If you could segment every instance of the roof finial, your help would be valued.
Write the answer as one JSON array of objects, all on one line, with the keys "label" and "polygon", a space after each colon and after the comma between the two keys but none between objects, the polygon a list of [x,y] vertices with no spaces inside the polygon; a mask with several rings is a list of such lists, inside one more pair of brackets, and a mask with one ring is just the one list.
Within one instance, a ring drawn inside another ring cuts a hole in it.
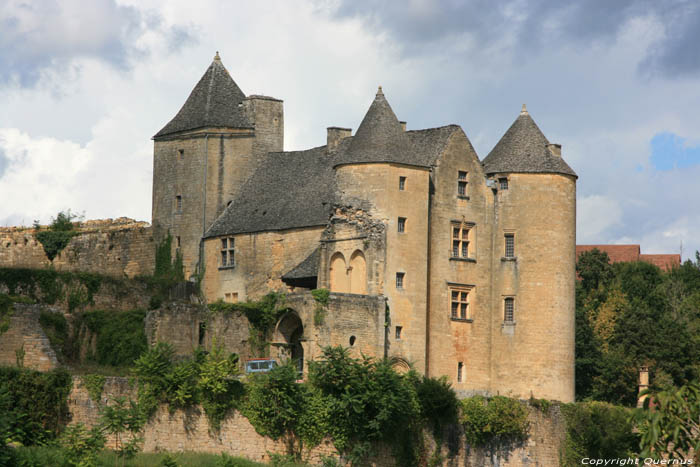
[{"label": "roof finial", "polygon": [[382,86],[380,86],[382,85],[378,86],[377,96],[382,95],[383,95]]},{"label": "roof finial", "polygon": [[217,50],[214,58],[215,61],[219,61],[221,60],[219,54],[219,53]]},{"label": "roof finial", "polygon": [[522,107],[520,114],[521,115],[529,115],[526,106],[526,104],[523,104]]}]

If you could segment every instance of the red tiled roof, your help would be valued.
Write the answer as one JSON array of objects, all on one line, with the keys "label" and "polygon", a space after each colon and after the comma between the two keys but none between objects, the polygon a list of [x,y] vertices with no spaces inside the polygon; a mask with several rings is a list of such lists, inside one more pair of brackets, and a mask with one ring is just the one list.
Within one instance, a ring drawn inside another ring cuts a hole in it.
[{"label": "red tiled roof", "polygon": [[676,267],[680,266],[681,262],[681,258],[680,254],[640,254],[640,260],[653,264],[657,266],[661,269],[665,271],[671,270],[674,266]]},{"label": "red tiled roof", "polygon": [[581,253],[597,249],[608,254],[611,263],[621,262],[644,261],[657,266],[664,271],[669,271],[675,266],[681,265],[681,258],[680,254],[640,254],[640,245],[576,245],[576,256],[578,257]]}]

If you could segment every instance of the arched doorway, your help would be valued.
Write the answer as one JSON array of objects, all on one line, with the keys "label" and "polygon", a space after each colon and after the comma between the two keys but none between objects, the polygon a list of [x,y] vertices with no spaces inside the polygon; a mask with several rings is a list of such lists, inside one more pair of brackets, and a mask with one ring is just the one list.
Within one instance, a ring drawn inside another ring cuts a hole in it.
[{"label": "arched doorway", "polygon": [[283,348],[279,356],[292,360],[295,364],[300,374],[302,374],[304,369],[304,351],[301,342],[303,335],[303,325],[299,317],[296,312],[290,311],[281,318],[276,327],[275,338],[276,342],[283,344]]},{"label": "arched doorway", "polygon": [[343,253],[337,252],[331,257],[330,266],[330,291],[335,292],[345,293],[349,292],[349,288],[347,272],[347,265]]},{"label": "arched doorway", "polygon": [[350,262],[351,271],[350,288],[350,292],[354,294],[367,294],[367,285],[366,262],[364,255],[359,249],[352,254]]}]

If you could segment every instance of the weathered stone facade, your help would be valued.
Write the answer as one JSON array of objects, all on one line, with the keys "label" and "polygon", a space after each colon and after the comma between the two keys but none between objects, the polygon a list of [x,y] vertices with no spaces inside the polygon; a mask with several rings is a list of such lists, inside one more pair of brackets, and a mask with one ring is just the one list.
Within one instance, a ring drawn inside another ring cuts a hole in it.
[{"label": "weathered stone facade", "polygon": [[83,221],[77,229],[77,235],[72,238],[70,242],[52,261],[48,259],[42,245],[35,236],[37,232],[32,228],[0,227],[0,267],[17,267],[38,269],[50,266],[59,271],[77,271],[90,272],[119,277],[133,277],[139,275],[149,275],[153,273],[154,267],[155,244],[149,223],[136,221],[126,218]]},{"label": "weathered stone facade", "polygon": [[[456,125],[406,132],[380,89],[354,136],[349,129],[329,127],[327,145],[303,151],[282,152],[283,115],[281,100],[243,94],[217,57],[173,120],[155,136],[153,224],[161,236],[166,229],[178,239],[173,247],[183,254],[188,275],[199,272],[207,302],[255,300],[272,291],[288,293],[295,300],[294,319],[279,322],[277,328],[287,329],[288,336],[276,335],[277,356],[308,359],[318,354],[315,345],[351,344],[342,323],[328,319],[328,327],[316,329],[304,291],[321,287],[331,290],[329,309],[343,310],[336,316],[364,315],[350,297],[384,300],[386,310],[372,309],[365,336],[353,327],[354,345],[370,345],[372,355],[391,357],[399,365],[432,376],[447,376],[460,393],[477,392],[572,401],[574,397],[575,174],[561,157],[561,147],[548,142],[525,108],[488,156],[481,161],[463,130]],[[191,348],[195,329],[191,321],[183,337]],[[239,334],[226,346],[243,349],[245,337]],[[382,322],[383,332],[375,332],[376,319]]]},{"label": "weathered stone facade", "polygon": [[[216,453],[225,452],[229,454],[263,462],[270,461],[270,453],[285,453],[287,446],[281,440],[275,441],[260,435],[242,414],[235,412],[223,420],[218,433],[211,430],[203,410],[199,406],[185,411],[181,410],[169,411],[167,406],[161,406],[145,427],[143,450],[147,452],[171,452],[194,451]],[[529,435],[527,440],[521,444],[484,448],[478,448],[467,445],[459,427],[455,427],[458,443],[456,452],[450,458],[447,446],[443,444],[442,453],[446,461],[441,465],[476,467],[549,467],[558,465],[565,440],[566,426],[558,406],[553,406],[545,413],[535,408],[529,408]],[[91,400],[80,378],[75,377],[68,402],[72,423],[82,423],[91,427],[99,421],[99,404]],[[110,399],[119,396],[134,397],[135,392],[126,378],[106,377],[101,403],[108,403]],[[377,446],[375,456],[368,461],[367,465],[377,467],[392,467],[397,464],[388,446]],[[308,461],[315,465],[320,463],[322,456],[337,455],[330,440],[326,440],[318,446],[304,453]],[[433,452],[435,444],[430,434],[425,433],[427,453]],[[115,441],[109,437],[108,445]]]},{"label": "weathered stone facade", "polygon": [[[51,345],[39,322],[39,317],[42,310],[47,310],[53,312],[61,312],[44,305],[14,304],[8,330],[0,335],[0,365],[13,366],[22,363],[24,367],[41,371],[48,371],[55,368],[59,365],[56,354]],[[18,359],[18,352],[23,355],[19,363]]]}]

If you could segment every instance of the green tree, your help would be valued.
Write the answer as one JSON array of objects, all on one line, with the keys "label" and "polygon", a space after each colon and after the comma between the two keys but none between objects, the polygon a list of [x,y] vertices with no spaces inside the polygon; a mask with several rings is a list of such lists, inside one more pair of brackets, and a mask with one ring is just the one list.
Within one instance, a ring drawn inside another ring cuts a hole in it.
[{"label": "green tree", "polygon": [[607,253],[601,251],[595,248],[593,250],[582,253],[578,258],[576,266],[576,271],[581,280],[582,285],[585,291],[597,289],[602,286],[607,286],[614,277],[613,270]]},{"label": "green tree", "polygon": [[101,409],[100,427],[103,432],[114,436],[114,449],[117,453],[122,465],[124,465],[126,459],[133,457],[140,449],[140,445],[143,441],[143,438],[139,436],[146,421],[144,414],[139,405],[130,399],[128,405],[125,397],[112,398],[112,403],[104,406]]}]

